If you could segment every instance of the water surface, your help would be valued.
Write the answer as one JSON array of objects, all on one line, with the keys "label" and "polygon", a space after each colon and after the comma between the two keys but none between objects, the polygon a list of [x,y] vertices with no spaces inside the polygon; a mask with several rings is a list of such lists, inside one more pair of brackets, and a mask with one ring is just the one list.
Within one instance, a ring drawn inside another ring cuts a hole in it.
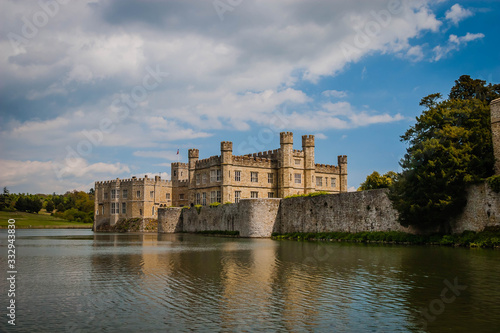
[{"label": "water surface", "polygon": [[[16,328],[6,324],[7,280],[0,279],[2,316],[0,331],[25,332],[243,332],[284,331],[307,332],[500,332],[500,251],[480,249],[476,250],[422,246],[396,246],[322,242],[275,241],[268,239],[245,239],[210,237],[186,234],[97,234],[84,230],[16,230],[17,261]],[[6,230],[1,230],[0,271],[7,272]],[[448,285],[459,285],[453,294]]]}]

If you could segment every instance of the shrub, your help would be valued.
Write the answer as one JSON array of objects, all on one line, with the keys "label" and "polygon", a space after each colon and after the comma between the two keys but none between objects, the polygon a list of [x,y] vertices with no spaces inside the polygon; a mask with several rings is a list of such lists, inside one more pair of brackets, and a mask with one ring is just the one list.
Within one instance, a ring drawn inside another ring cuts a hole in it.
[{"label": "shrub", "polygon": [[215,203],[211,203],[209,206],[210,208],[214,208],[219,206],[220,205],[222,204],[218,202],[213,202]]},{"label": "shrub", "polygon": [[500,175],[496,175],[496,176],[489,177],[487,180],[487,182],[492,190],[497,193],[500,193]]}]

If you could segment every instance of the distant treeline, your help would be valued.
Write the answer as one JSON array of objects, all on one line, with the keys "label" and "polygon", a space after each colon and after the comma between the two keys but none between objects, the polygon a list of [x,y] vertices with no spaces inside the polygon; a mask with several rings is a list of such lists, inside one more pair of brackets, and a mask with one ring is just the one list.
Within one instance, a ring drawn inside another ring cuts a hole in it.
[{"label": "distant treeline", "polygon": [[76,222],[92,223],[94,214],[94,190],[90,189],[89,193],[82,191],[69,191],[62,195],[52,194],[30,194],[20,193],[14,194],[10,193],[7,187],[4,187],[3,192],[0,196],[0,210],[7,211],[18,211],[38,214],[43,208],[53,216]]}]

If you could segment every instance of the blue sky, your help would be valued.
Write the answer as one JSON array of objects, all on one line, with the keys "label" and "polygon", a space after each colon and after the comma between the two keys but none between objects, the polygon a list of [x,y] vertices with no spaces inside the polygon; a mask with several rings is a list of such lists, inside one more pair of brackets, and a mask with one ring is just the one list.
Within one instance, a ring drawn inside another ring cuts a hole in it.
[{"label": "blue sky", "polygon": [[187,161],[187,148],[199,148],[201,158],[220,154],[220,141],[233,141],[235,154],[279,148],[279,131],[294,131],[295,149],[300,149],[301,135],[316,134],[316,163],[337,164],[337,155],[348,155],[348,185],[353,191],[372,171],[397,171],[406,146],[398,140],[423,109],[418,105],[421,98],[437,91],[447,95],[458,76],[465,74],[494,83],[500,83],[499,42],[500,1],[362,0],[358,1],[240,0],[191,1],[127,0],[91,0],[84,1],[42,0],[36,1],[6,1],[2,4],[0,50],[0,186],[6,186],[13,192],[48,193],[91,189],[94,181],[148,174],[169,177],[171,161]]}]

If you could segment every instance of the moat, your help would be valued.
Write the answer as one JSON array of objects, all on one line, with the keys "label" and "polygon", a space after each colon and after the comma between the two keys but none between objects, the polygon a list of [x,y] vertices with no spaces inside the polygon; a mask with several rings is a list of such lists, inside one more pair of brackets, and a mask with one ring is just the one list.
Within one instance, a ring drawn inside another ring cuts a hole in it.
[{"label": "moat", "polygon": [[[274,241],[270,239],[243,239],[212,237],[188,234],[98,234],[85,230],[16,230],[17,266],[16,327],[7,326],[5,315],[6,297],[2,295],[3,318],[0,322],[0,331],[25,332],[161,332],[186,332],[193,331],[216,332],[266,331],[369,332],[497,332],[500,325],[500,251],[496,250],[419,246],[375,245],[321,242]],[[3,271],[7,264],[6,230],[0,230],[0,261]],[[0,290],[7,291],[6,279],[0,279]]]}]

